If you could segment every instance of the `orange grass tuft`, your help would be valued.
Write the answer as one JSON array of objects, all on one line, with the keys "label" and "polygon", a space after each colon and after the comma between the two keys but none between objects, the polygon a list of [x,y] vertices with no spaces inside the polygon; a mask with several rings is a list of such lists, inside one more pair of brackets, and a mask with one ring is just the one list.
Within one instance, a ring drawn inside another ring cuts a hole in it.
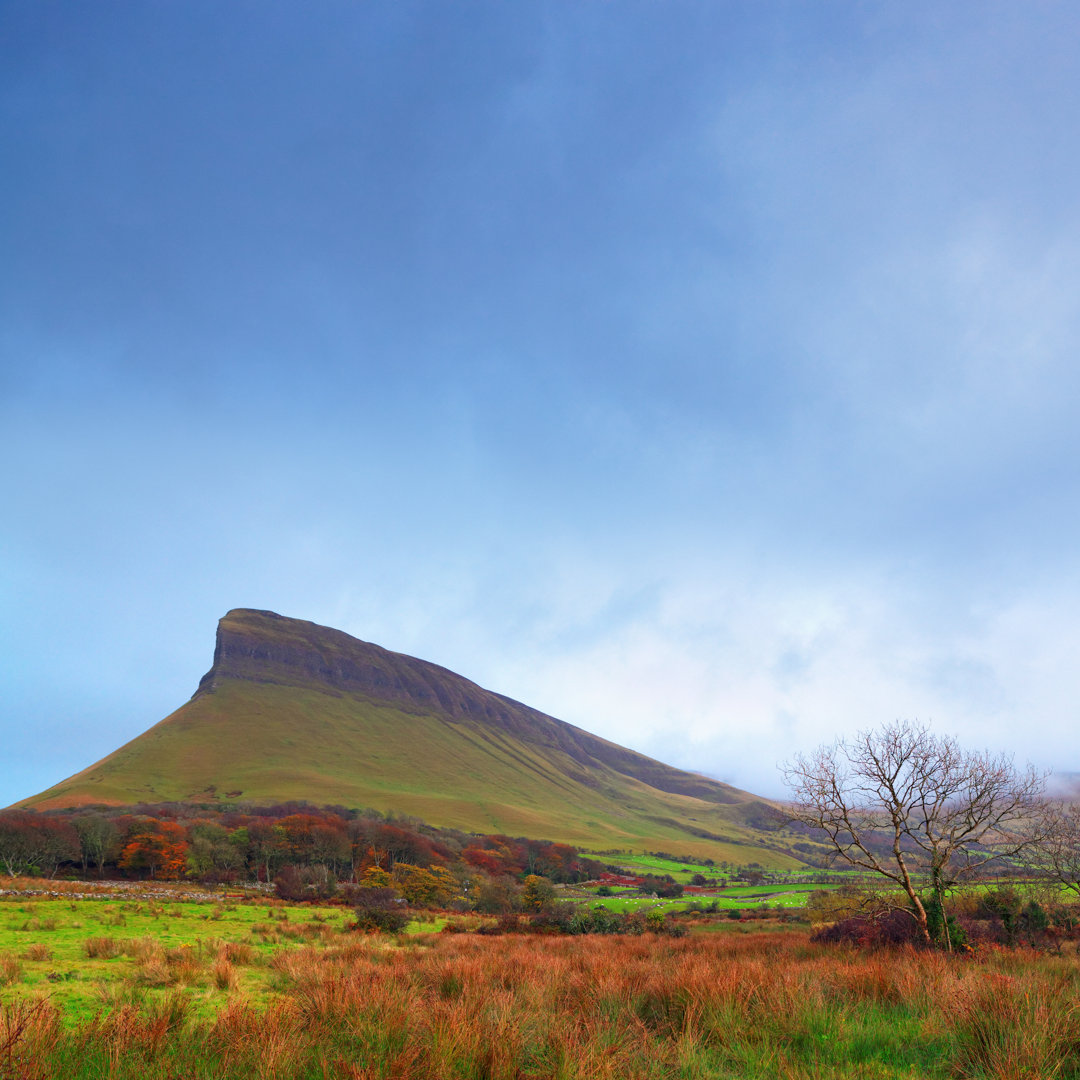
[{"label": "orange grass tuft", "polygon": [[121,955],[123,950],[121,944],[111,937],[93,937],[85,940],[84,948],[88,958],[95,959],[111,959]]}]

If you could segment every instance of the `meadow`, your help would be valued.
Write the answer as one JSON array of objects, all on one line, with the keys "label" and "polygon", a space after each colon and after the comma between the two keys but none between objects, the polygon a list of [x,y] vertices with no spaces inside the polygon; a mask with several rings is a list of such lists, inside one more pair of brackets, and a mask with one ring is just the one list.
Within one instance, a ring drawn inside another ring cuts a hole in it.
[{"label": "meadow", "polygon": [[[557,937],[420,932],[394,937],[349,932],[347,909],[255,901],[223,903],[177,900],[59,898],[0,901],[0,1075],[4,1080],[53,1078],[366,1078],[741,1078],[1018,1078],[1080,1077],[1080,967],[1072,944],[1059,955],[987,947],[964,957],[908,951],[866,952],[811,943],[807,926],[719,922],[684,937]],[[436,931],[444,922],[434,919],[410,929]]]}]

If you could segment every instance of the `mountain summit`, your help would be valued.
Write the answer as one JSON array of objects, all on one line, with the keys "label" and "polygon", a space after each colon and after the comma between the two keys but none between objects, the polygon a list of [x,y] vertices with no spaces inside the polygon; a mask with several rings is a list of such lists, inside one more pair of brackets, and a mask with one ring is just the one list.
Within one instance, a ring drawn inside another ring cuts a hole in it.
[{"label": "mountain summit", "polygon": [[754,849],[766,839],[754,826],[769,820],[769,804],[733,787],[665,765],[482,687],[443,667],[353,638],[340,631],[261,610],[235,609],[219,621],[213,663],[190,701],[155,726],[95,764],[21,805],[40,809],[175,801],[272,803],[297,799],[416,815],[433,824],[561,840],[596,848],[648,847],[689,852],[709,850],[714,857],[777,862],[778,852]]}]

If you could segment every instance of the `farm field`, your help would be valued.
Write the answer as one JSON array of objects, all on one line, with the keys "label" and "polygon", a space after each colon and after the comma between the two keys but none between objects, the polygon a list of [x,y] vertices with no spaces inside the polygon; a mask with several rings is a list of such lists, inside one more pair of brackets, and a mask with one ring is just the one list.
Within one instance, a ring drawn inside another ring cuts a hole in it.
[{"label": "farm field", "polygon": [[[552,937],[419,932],[396,938],[346,932],[347,909],[266,902],[15,899],[0,902],[0,1076],[32,1080],[52,1078],[337,1078],[523,1077],[758,1078],[960,1078],[1080,1077],[1080,967],[1071,943],[1060,956],[990,948],[963,958],[906,951],[869,953],[813,944],[806,927],[717,922],[687,937]],[[411,929],[438,930],[441,920]]]},{"label": "farm field", "polygon": [[796,910],[805,907],[807,897],[813,888],[797,891],[775,886],[757,888],[749,887],[743,892],[738,893],[733,889],[686,897],[668,899],[634,896],[567,896],[572,902],[603,906],[610,910],[622,912],[641,912],[656,910],[671,913],[689,910],[695,905],[713,906],[714,901],[717,910],[724,911],[766,905]]}]

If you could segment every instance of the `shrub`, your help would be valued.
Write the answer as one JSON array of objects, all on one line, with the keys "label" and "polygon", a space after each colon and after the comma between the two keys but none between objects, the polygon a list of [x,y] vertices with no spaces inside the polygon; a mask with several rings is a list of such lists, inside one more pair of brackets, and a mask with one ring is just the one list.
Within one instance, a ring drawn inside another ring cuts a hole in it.
[{"label": "shrub", "polygon": [[501,922],[499,932],[521,932],[544,935],[639,935],[649,931],[681,938],[686,932],[686,928],[668,919],[659,911],[650,912],[648,917],[635,913],[622,913],[610,910],[599,904],[590,908],[570,903],[561,903],[525,919]]},{"label": "shrub", "polygon": [[409,920],[401,898],[395,889],[388,887],[358,888],[354,894],[356,898],[354,907],[355,921],[348,929],[363,932],[379,932],[396,934],[403,931]]},{"label": "shrub", "polygon": [[1024,902],[1022,895],[1014,887],[1004,886],[988,891],[981,899],[974,915],[981,921],[979,936],[1009,946],[1023,944],[1033,947],[1044,947],[1057,944],[1059,938],[1070,935],[1072,919],[1067,910],[1049,912],[1034,898]]},{"label": "shrub", "polygon": [[932,897],[924,904],[927,916],[927,928],[932,942],[936,945],[950,949],[961,948],[967,944],[967,935],[963,927],[958,924],[954,916],[946,914],[940,901],[936,897]]},{"label": "shrub", "polygon": [[542,911],[554,904],[555,891],[551,881],[540,875],[530,874],[524,879],[521,900],[523,908],[528,911]]},{"label": "shrub", "polygon": [[370,933],[377,932],[393,934],[400,934],[405,928],[409,920],[407,915],[403,911],[374,907],[357,907],[355,911],[356,919],[349,929]]},{"label": "shrub", "polygon": [[847,944],[868,948],[914,944],[918,941],[917,925],[912,915],[904,909],[895,909],[879,915],[858,915],[849,917],[821,928],[811,938],[811,942],[829,944]]},{"label": "shrub", "polygon": [[120,944],[114,939],[110,937],[87,938],[83,945],[89,959],[110,959],[119,956],[122,951]]}]

